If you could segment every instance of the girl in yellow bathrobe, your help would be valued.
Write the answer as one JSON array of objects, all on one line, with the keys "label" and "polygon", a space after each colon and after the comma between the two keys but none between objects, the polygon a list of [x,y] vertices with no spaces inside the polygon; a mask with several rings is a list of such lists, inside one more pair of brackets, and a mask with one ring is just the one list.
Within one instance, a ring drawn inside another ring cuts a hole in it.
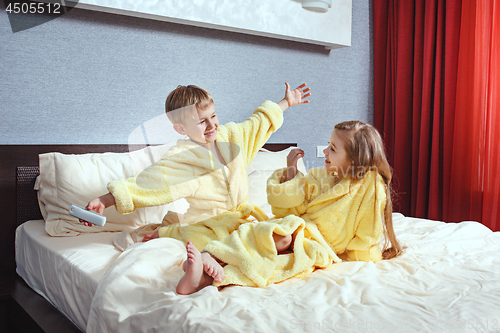
[{"label": "girl in yellow bathrobe", "polygon": [[[325,268],[333,263],[342,261],[341,257],[348,260],[375,261],[392,258],[402,253],[402,248],[396,239],[392,224],[391,180],[392,173],[385,154],[381,137],[373,126],[357,121],[350,121],[337,124],[331,134],[329,145],[324,151],[325,157],[324,168],[312,168],[306,176],[297,171],[297,160],[305,154],[299,149],[292,150],[287,159],[288,168],[276,170],[269,179],[267,188],[268,196],[275,218],[264,222],[243,224],[228,237],[208,244],[201,254],[190,241],[187,245],[188,258],[184,266],[186,273],[178,284],[177,293],[190,294],[212,284],[219,286],[236,285],[264,287],[271,283],[277,283],[292,277],[302,277],[317,268]],[[381,248],[380,243],[384,234],[385,242]]]}]

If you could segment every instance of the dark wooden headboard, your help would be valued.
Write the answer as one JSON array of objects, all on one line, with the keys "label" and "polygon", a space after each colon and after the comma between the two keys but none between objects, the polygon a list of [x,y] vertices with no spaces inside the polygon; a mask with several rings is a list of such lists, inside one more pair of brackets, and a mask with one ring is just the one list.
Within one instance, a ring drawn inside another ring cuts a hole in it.
[{"label": "dark wooden headboard", "polygon": [[[2,159],[0,163],[0,200],[1,222],[0,250],[2,254],[0,273],[11,273],[15,271],[15,255],[14,244],[16,227],[25,221],[33,219],[41,219],[36,193],[33,188],[36,177],[39,173],[38,164],[38,155],[50,152],[57,152],[68,154],[100,153],[107,152],[129,152],[129,145],[123,144],[110,144],[106,145],[0,145],[0,155]],[[297,144],[281,143],[268,143],[263,147],[271,151],[279,151]]]}]

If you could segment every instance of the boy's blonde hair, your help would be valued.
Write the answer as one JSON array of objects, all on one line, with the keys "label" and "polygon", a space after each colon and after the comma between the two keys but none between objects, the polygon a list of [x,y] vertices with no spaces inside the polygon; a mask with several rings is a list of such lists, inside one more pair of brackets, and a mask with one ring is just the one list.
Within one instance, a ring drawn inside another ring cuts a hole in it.
[{"label": "boy's blonde hair", "polygon": [[165,103],[165,111],[170,121],[174,124],[183,124],[185,120],[190,114],[192,112],[185,112],[189,110],[194,111],[189,107],[195,106],[197,110],[204,110],[214,103],[210,94],[205,90],[195,85],[191,85],[185,86],[179,85],[176,89],[171,92],[168,96]]},{"label": "boy's blonde hair", "polygon": [[352,163],[353,172],[352,175],[353,182],[362,179],[368,171],[375,169],[382,178],[386,186],[386,205],[384,213],[384,230],[385,242],[383,250],[383,258],[388,259],[401,255],[403,248],[397,240],[393,229],[392,216],[392,200],[391,196],[392,192],[391,186],[392,176],[392,170],[387,160],[382,138],[377,130],[372,126],[359,121],[347,121],[335,125],[336,133],[343,142],[346,152]]}]

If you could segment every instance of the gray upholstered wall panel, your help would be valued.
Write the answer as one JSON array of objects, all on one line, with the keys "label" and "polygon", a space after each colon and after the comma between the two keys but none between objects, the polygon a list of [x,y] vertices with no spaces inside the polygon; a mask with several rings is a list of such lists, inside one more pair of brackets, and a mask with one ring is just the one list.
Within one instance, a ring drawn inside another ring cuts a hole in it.
[{"label": "gray upholstered wall panel", "polygon": [[372,122],[373,97],[372,68],[371,15],[369,0],[354,0],[353,5],[352,47],[329,51],[319,46],[241,34],[76,9],[57,19],[34,28],[13,34],[5,10],[0,11],[0,51],[2,63],[0,74],[0,92],[2,119],[0,123],[0,144],[84,144],[127,143],[129,136],[135,128],[164,113],[164,101],[167,94],[179,84],[196,84],[205,88],[213,95],[221,122],[242,121],[265,99],[277,101],[283,97],[285,79],[294,86],[306,81],[312,89],[313,95],[309,104],[287,110],[283,127],[271,137],[270,142],[296,142],[306,150],[306,166],[322,166],[323,159],[315,158],[315,146],[326,144],[334,124],[349,118]]}]

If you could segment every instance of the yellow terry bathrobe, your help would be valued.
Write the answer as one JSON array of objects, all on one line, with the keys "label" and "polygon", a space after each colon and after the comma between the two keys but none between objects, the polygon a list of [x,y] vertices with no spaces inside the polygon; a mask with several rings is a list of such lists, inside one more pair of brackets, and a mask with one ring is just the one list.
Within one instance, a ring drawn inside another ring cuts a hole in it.
[{"label": "yellow terry bathrobe", "polygon": [[[279,182],[286,169],[276,170],[267,182],[268,200],[276,217],[265,222],[243,224],[227,238],[212,242],[203,249],[227,264],[224,266],[225,278],[223,282],[215,285],[239,285],[264,287],[271,283],[281,282],[289,278],[303,276],[318,268],[324,268],[341,260],[337,255],[347,252],[347,260],[377,261],[382,259],[379,245],[383,232],[383,214],[386,202],[386,193],[384,181],[375,171],[369,171],[362,180],[355,182],[348,177],[335,184],[332,178],[322,168],[314,168],[305,176],[299,172],[292,180],[283,183]],[[293,235],[293,253],[278,255],[272,238],[273,233],[281,235]]]},{"label": "yellow terry bathrobe", "polygon": [[[218,127],[216,143],[226,164],[220,164],[210,151],[190,140],[179,140],[177,145],[171,148],[160,160],[137,175],[124,180],[111,181],[108,185],[108,189],[115,198],[117,211],[123,214],[131,213],[137,208],[167,204],[184,197],[190,206],[182,219],[183,225],[199,222],[194,226],[181,226],[177,223],[158,229],[161,237],[171,237],[186,241],[190,240],[200,249],[213,239],[220,239],[227,236],[251,215],[260,220],[268,218],[259,209],[247,203],[248,191],[247,167],[273,132],[280,128],[283,122],[283,112],[277,104],[270,101],[264,101],[248,119],[241,123],[228,123]],[[149,221],[156,224],[162,221]]]}]

